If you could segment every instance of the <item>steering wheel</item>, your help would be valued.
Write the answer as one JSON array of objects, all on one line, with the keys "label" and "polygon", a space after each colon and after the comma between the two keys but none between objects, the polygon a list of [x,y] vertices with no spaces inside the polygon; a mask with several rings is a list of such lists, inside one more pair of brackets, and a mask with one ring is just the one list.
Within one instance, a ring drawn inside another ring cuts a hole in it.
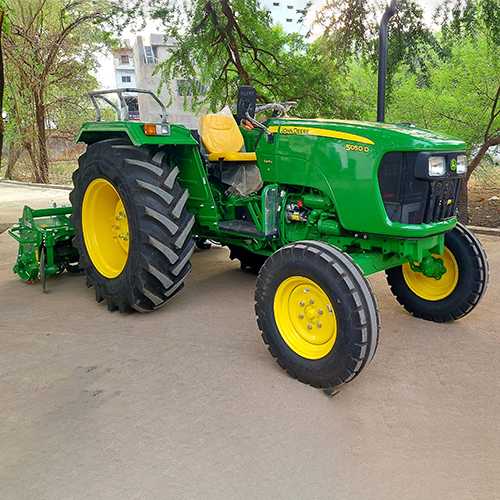
[{"label": "steering wheel", "polygon": [[[293,101],[287,101],[283,103],[270,103],[257,106],[255,110],[255,114],[259,113],[264,111],[273,110],[274,114],[279,112],[281,117],[286,117],[288,110],[297,103]],[[242,122],[242,125],[245,129],[248,124],[256,128],[264,130],[267,134],[271,134],[270,130],[262,123],[251,117],[247,111],[246,116],[247,125]]]},{"label": "steering wheel", "polygon": [[261,105],[256,107],[255,112],[256,114],[263,111],[272,110],[281,113],[281,116],[286,116],[288,111],[292,106],[297,103],[293,101],[288,101],[281,103],[270,103]]}]

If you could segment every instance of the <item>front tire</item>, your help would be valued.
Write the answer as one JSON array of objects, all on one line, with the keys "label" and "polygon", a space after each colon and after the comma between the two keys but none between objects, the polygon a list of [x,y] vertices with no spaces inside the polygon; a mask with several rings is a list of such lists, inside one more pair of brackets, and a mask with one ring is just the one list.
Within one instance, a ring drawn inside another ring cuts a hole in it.
[{"label": "front tire", "polygon": [[109,310],[118,309],[122,312],[146,312],[161,306],[181,289],[191,266],[189,260],[195,245],[189,232],[193,224],[193,216],[186,211],[187,191],[180,188],[177,179],[179,168],[170,166],[165,151],[133,146],[125,139],[112,139],[91,144],[79,160],[79,168],[73,175],[74,189],[70,195],[73,211],[71,222],[75,230],[74,244],[79,252],[80,258],[78,266],[87,272],[87,286],[94,286],[96,301],[106,300]]},{"label": "front tire", "polygon": [[369,282],[350,256],[323,242],[304,241],[285,246],[268,258],[262,268],[257,281],[256,298],[256,312],[263,339],[280,366],[294,378],[318,388],[335,388],[352,380],[369,364],[377,347],[379,331],[379,314],[376,300]]},{"label": "front tire", "polygon": [[435,256],[443,259],[447,271],[440,280],[426,277],[421,273],[413,271],[409,263],[390,269],[386,270],[386,276],[392,292],[398,301],[405,309],[416,317],[435,322],[446,322],[459,319],[469,313],[478,305],[486,290],[488,282],[488,262],[484,251],[480,243],[473,233],[459,222],[456,227],[445,235],[445,250],[443,256]]}]

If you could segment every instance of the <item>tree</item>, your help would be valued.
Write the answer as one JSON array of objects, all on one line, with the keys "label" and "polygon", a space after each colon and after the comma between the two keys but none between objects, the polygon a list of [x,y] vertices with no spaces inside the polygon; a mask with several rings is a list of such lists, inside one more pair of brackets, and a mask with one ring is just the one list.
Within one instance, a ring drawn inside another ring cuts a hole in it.
[{"label": "tree", "polygon": [[[182,78],[194,96],[193,102],[200,107],[206,103],[212,110],[228,102],[234,101],[239,85],[252,85],[256,87],[261,102],[293,100],[299,101],[293,112],[300,115],[350,117],[356,114],[356,104],[347,103],[343,96],[347,83],[346,74],[336,70],[336,58],[324,52],[321,40],[307,45],[300,35],[284,33],[281,27],[274,24],[267,9],[262,8],[257,0],[195,0],[187,8],[184,16],[174,0],[168,1],[155,17],[165,16],[167,36],[176,40],[177,46],[168,60],[159,65],[162,85],[168,86],[173,78]],[[208,88],[206,95],[199,95],[199,81]]]},{"label": "tree", "polygon": [[467,143],[471,156],[459,201],[460,220],[468,223],[468,180],[491,146],[500,145],[500,60],[497,53],[500,43],[500,2],[496,0],[479,0],[462,2],[444,2],[437,11],[437,18],[441,20],[442,30],[439,38],[440,52],[429,50],[427,57],[428,72],[425,83],[419,74],[411,76],[406,72],[401,72],[398,77],[397,89],[388,115],[394,121],[410,121],[418,126],[443,132],[464,139]]},{"label": "tree", "polygon": [[[441,15],[443,36],[446,46],[459,51],[458,57],[464,56],[462,48],[469,47],[470,52],[465,65],[461,64],[463,60],[454,58],[464,72],[465,79],[461,91],[471,98],[468,108],[468,113],[462,121],[478,131],[477,142],[471,142],[475,146],[479,146],[473,152],[472,158],[468,165],[467,172],[460,196],[459,207],[464,222],[468,222],[468,179],[483,159],[489,148],[500,144],[500,62],[497,51],[500,47],[500,0],[446,0],[436,14]],[[442,115],[450,121],[454,120],[452,116]]]},{"label": "tree", "polygon": [[70,102],[77,107],[81,98],[75,99],[77,91],[82,92],[82,82],[93,85],[84,90],[92,90],[96,82],[89,77],[90,70],[96,66],[95,51],[111,41],[109,22],[113,19],[125,20],[131,11],[122,5],[109,2],[56,0],[5,0],[5,14],[9,27],[8,33],[2,35],[7,78],[9,120],[17,130],[13,141],[21,144],[29,151],[33,164],[35,181],[48,183],[48,159],[47,142],[52,127],[58,122],[57,109],[68,111]]},{"label": "tree", "polygon": [[[324,6],[317,14],[315,23],[324,29],[325,46],[328,52],[336,54],[339,62],[350,71],[354,62],[369,67],[373,73],[377,72],[379,51],[379,23],[388,5],[378,0],[327,0]],[[388,54],[387,63],[387,91],[390,98],[392,91],[392,78],[401,66],[405,65],[408,70],[414,72],[419,71],[424,78],[428,71],[427,64],[427,51],[430,46],[437,50],[437,43],[432,33],[423,20],[423,11],[419,3],[413,0],[400,0],[395,16],[391,20],[389,26]]]}]

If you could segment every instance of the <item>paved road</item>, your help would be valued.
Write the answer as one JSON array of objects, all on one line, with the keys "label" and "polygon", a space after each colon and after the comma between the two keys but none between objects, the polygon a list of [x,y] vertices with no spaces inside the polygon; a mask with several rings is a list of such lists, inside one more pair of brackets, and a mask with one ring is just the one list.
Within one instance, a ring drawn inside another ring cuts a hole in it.
[{"label": "paved road", "polygon": [[[256,325],[253,308],[255,276],[238,268],[222,247],[193,254],[193,270],[183,291],[164,307],[148,315],[109,313],[105,305],[96,303],[84,277],[65,274],[48,280],[50,292],[42,295],[39,284],[27,285],[10,272],[16,255],[16,243],[4,232],[0,237],[0,498],[8,500],[153,499],[191,500],[318,499],[493,500],[500,490],[500,359],[499,355],[500,241],[492,236],[481,236],[491,265],[491,283],[485,298],[472,314],[453,324],[441,325],[420,321],[407,314],[394,300],[381,274],[371,277],[382,315],[382,332],[379,348],[371,365],[333,399],[286,376],[267,352]],[[0,208],[7,194],[0,182]],[[41,193],[31,190],[32,205]]]}]

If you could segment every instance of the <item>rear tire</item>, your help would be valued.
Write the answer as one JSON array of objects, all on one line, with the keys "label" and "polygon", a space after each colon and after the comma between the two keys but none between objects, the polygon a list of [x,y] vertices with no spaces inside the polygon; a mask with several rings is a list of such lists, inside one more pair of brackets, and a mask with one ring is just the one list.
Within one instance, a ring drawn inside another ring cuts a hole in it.
[{"label": "rear tire", "polygon": [[191,267],[189,260],[194,248],[194,242],[190,235],[194,217],[186,210],[187,191],[180,188],[177,179],[178,167],[172,168],[168,163],[165,151],[134,146],[124,139],[112,139],[91,144],[79,160],[79,168],[73,175],[74,189],[70,195],[73,211],[71,222],[75,230],[74,244],[80,255],[78,266],[87,272],[87,286],[94,286],[97,301],[107,300],[108,310],[148,312],[162,305],[180,290]]},{"label": "rear tire", "polygon": [[251,269],[254,273],[258,273],[268,257],[263,255],[253,253],[243,247],[236,245],[228,245],[230,252],[230,259],[235,261],[235,259],[240,261],[240,267],[242,270]]},{"label": "rear tire", "polygon": [[[459,319],[472,311],[480,301],[486,290],[488,282],[488,264],[486,255],[480,243],[473,233],[459,222],[456,227],[445,235],[445,252],[442,256],[447,267],[447,271],[440,280],[425,277],[420,273],[412,271],[409,264],[386,270],[386,276],[392,292],[398,301],[405,309],[416,317],[435,322],[446,322]],[[451,277],[446,276],[451,272]]]},{"label": "rear tire", "polygon": [[323,242],[303,241],[285,246],[268,258],[258,277],[256,293],[256,312],[263,339],[280,366],[293,377],[314,387],[327,389],[340,386],[352,380],[369,364],[377,347],[380,323],[376,300],[369,282],[350,256]]}]

